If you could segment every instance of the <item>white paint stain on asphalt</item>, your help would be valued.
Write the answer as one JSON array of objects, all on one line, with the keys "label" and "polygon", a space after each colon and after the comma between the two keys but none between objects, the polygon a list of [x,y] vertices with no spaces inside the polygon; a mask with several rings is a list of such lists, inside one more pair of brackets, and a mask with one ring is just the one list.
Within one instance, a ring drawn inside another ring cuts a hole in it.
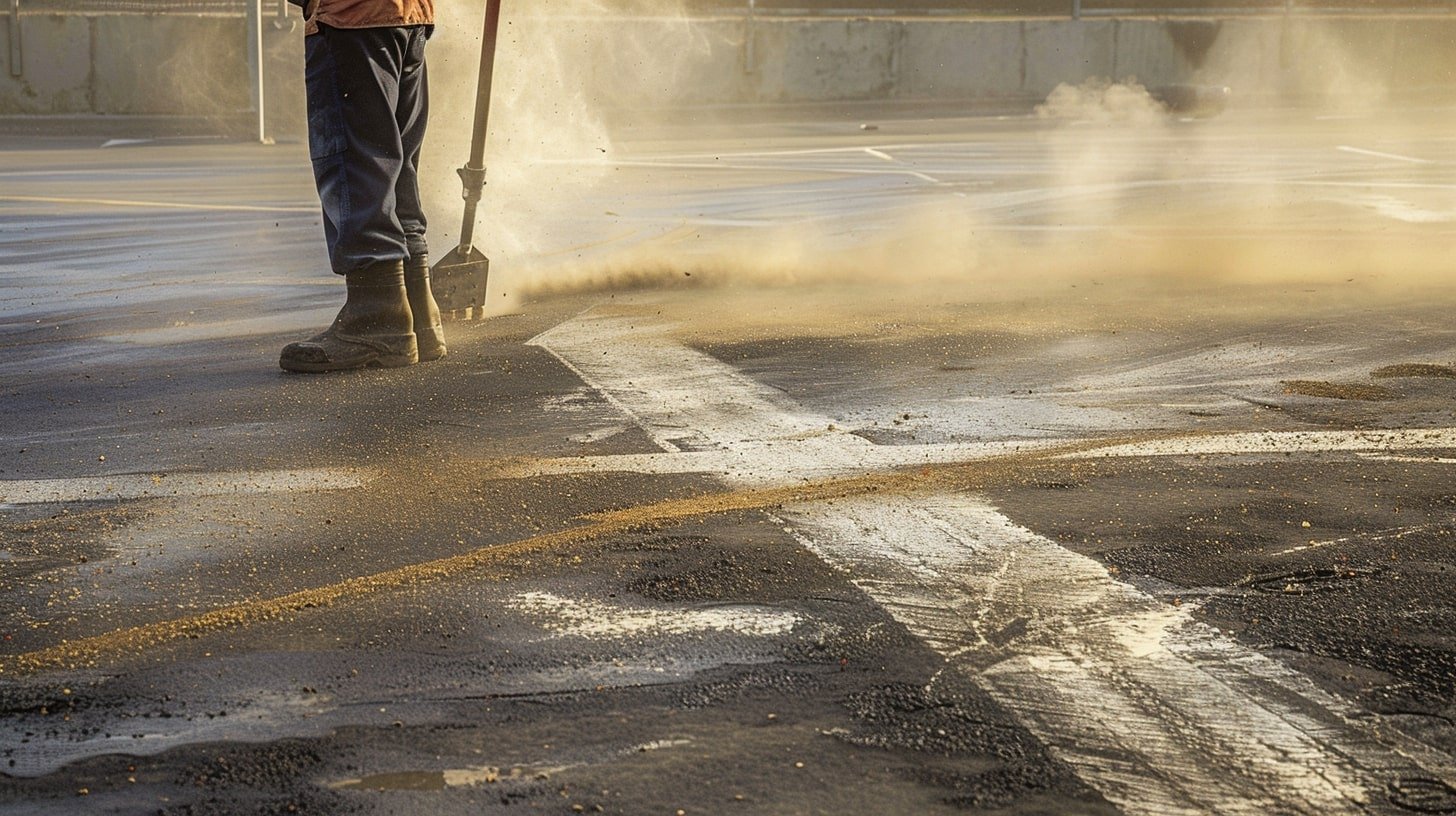
[{"label": "white paint stain on asphalt", "polygon": [[[485,784],[507,788],[520,785],[537,785],[563,772],[579,767],[580,763],[562,764],[531,764],[506,767],[490,766],[477,766],[436,771],[396,771],[358,778],[348,778],[329,783],[328,787],[335,790],[435,790],[443,788],[471,787]],[[623,755],[660,751],[691,746],[694,741],[684,738],[653,741],[633,746],[618,754]]]},{"label": "white paint stain on asphalt", "polygon": [[[1362,721],[1360,712],[1278,663],[1191,619],[1190,614],[1110,577],[1102,565],[1021,527],[978,496],[946,494],[919,497],[867,498],[784,507],[780,516],[804,544],[841,569],[894,617],[1000,701],[1093,787],[1128,814],[1333,814],[1393,810],[1383,792],[1397,776],[1432,776],[1455,780],[1451,758]],[[831,424],[718,360],[682,347],[623,318],[582,316],[531,341],[549,350],[642,427],[672,458],[693,450],[770,460],[747,468],[748,480],[717,470],[732,484],[772,478],[790,481],[827,470],[863,468],[875,447],[861,437],[828,431]],[[1383,446],[1444,447],[1456,440],[1456,430],[1418,432],[1247,434],[1122,445],[1097,452],[1102,455],[1151,456],[1327,450],[1373,450]]]},{"label": "white paint stain on asphalt", "polygon": [[539,620],[544,627],[560,635],[597,639],[631,637],[641,635],[687,635],[711,632],[726,632],[752,636],[769,636],[787,634],[800,620],[800,616],[792,611],[757,605],[734,605],[691,607],[635,607],[583,599],[573,599],[546,592],[528,592],[516,595],[507,602],[508,606]]},{"label": "white paint stain on asphalt", "polygon": [[1367,533],[1322,540],[1311,540],[1306,544],[1296,546],[1275,552],[1273,555],[1284,555],[1353,542],[1362,543],[1372,543],[1391,540],[1399,540],[1413,535],[1443,528],[1456,523],[1456,518],[1450,522],[1423,524],[1392,528]]},{"label": "white paint stain on asphalt", "polygon": [[165,498],[308,491],[342,490],[361,487],[372,477],[372,473],[360,470],[320,469],[300,469],[244,472],[125,474],[110,476],[60,479],[20,480],[0,481],[0,506],[158,498]]}]

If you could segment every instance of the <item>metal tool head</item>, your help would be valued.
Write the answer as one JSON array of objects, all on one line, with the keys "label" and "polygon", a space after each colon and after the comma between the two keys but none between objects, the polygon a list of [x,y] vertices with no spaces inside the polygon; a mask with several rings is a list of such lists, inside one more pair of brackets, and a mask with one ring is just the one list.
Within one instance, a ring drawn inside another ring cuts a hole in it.
[{"label": "metal tool head", "polygon": [[477,319],[484,316],[489,266],[489,259],[475,247],[469,247],[464,250],[457,246],[438,261],[431,270],[432,288],[443,316],[453,319]]}]

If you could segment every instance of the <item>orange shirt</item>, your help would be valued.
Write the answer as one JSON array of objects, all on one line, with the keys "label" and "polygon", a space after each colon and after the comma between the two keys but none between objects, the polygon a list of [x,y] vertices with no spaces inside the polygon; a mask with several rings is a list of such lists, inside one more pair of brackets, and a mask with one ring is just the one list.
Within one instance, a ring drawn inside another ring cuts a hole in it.
[{"label": "orange shirt", "polygon": [[434,24],[433,0],[311,0],[306,9],[306,34],[317,34],[319,22],[334,28],[349,29]]}]

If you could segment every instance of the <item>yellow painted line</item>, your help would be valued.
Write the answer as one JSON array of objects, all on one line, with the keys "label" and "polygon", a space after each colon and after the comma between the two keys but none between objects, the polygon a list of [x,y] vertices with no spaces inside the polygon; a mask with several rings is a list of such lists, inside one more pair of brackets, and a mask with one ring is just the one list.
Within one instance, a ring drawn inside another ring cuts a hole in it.
[{"label": "yellow painted line", "polygon": [[318,207],[278,206],[234,205],[115,199],[13,195],[0,195],[0,201],[19,203],[37,203],[170,209],[236,212],[292,213],[318,213]]},{"label": "yellow painted line", "polygon": [[482,547],[454,556],[406,566],[275,597],[261,598],[220,607],[200,614],[146,624],[60,643],[43,649],[0,657],[0,677],[91,667],[110,657],[134,655],[166,644],[257,623],[288,620],[305,611],[357,600],[382,592],[470,573],[481,579],[501,579],[504,572],[486,573],[487,568],[502,570],[529,563],[526,558],[619,533],[656,528],[679,521],[733,512],[777,508],[789,503],[822,502],[875,493],[908,493],[929,490],[974,490],[1029,477],[1034,466],[1045,465],[1064,475],[1068,465],[1040,460],[1102,444],[1127,442],[1122,439],[1079,443],[1026,455],[1006,456],[969,463],[806,483],[794,486],[717,492],[589,515],[580,526],[502,544]]}]

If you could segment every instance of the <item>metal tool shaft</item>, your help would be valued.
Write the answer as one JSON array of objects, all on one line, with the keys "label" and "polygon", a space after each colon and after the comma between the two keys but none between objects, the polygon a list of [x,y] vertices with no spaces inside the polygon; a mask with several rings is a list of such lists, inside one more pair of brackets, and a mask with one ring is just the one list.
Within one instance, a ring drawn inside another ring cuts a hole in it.
[{"label": "metal tool shaft", "polygon": [[467,255],[472,248],[477,206],[482,196],[485,183],[484,152],[488,128],[488,120],[500,15],[500,0],[487,0],[476,99],[476,105],[470,155],[467,164],[458,171],[462,180],[465,205],[459,244],[462,253]]}]

